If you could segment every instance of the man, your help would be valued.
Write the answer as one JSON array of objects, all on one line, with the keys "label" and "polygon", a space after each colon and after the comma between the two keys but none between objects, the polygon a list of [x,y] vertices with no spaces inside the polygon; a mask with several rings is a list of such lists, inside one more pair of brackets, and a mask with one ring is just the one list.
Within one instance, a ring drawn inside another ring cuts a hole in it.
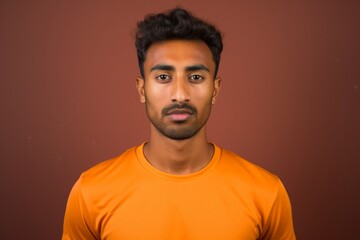
[{"label": "man", "polygon": [[217,74],[222,46],[221,34],[215,27],[193,16],[189,12],[177,8],[165,14],[149,15],[143,21],[138,23],[136,42],[141,77],[137,78],[137,87],[141,102],[145,104],[150,123],[150,138],[148,142],[128,150],[117,158],[103,162],[83,173],[71,191],[67,206],[64,224],[63,239],[124,239],[129,240],[154,239],[236,240],[268,239],[277,240],[290,240],[295,239],[293,228],[290,203],[286,192],[280,180],[274,175],[250,163],[238,156],[207,141],[205,126],[220,89],[220,79]]}]

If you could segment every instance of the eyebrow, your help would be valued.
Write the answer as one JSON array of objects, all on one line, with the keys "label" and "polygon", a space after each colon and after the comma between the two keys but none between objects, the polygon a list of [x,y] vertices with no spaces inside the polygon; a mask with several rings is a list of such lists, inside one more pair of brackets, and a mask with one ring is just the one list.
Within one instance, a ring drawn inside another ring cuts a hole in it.
[{"label": "eyebrow", "polygon": [[[150,72],[156,70],[174,71],[175,69],[175,67],[171,65],[162,64],[158,64],[156,65],[150,69]],[[194,65],[185,67],[185,70],[188,71],[195,71],[204,70],[208,72],[210,72],[210,71],[205,65],[201,64],[196,64],[198,65]]]},{"label": "eyebrow", "polygon": [[184,69],[187,71],[195,71],[204,70],[208,72],[210,72],[210,71],[206,66],[202,64],[198,64],[198,65],[189,66]]},{"label": "eyebrow", "polygon": [[156,70],[163,70],[170,71],[174,71],[175,69],[173,66],[169,65],[162,64],[158,64],[156,65],[150,69],[150,72]]}]

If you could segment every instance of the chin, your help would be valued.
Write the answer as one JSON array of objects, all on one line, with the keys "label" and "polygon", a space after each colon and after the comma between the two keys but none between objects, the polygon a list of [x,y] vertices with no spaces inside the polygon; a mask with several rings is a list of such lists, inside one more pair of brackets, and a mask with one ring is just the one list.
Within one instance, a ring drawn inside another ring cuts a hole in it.
[{"label": "chin", "polygon": [[181,129],[169,129],[169,128],[162,130],[158,129],[163,135],[173,140],[185,140],[189,139],[193,137],[198,133],[200,129],[198,129],[191,127],[187,127],[189,128]]}]

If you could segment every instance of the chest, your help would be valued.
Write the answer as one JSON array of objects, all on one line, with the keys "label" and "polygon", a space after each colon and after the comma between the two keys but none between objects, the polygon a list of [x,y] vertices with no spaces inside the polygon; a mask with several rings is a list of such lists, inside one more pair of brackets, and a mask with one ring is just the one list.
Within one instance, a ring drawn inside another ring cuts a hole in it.
[{"label": "chest", "polygon": [[174,183],[168,184],[152,182],[148,182],[141,184],[137,184],[124,189],[115,189],[108,197],[108,203],[105,208],[101,209],[97,217],[98,229],[103,239],[149,240],[154,239],[195,239],[199,240],[204,239],[240,240],[245,239],[258,239],[261,222],[261,212],[254,202],[253,196],[246,189],[239,186],[224,185],[217,183]]}]

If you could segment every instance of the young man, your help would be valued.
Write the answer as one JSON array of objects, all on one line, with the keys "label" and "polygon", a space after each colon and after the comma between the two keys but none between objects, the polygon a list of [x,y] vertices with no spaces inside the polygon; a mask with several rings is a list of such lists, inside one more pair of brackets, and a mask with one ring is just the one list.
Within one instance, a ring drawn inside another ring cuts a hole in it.
[{"label": "young man", "polygon": [[217,74],[222,48],[221,34],[215,27],[204,22],[182,9],[175,9],[167,13],[147,16],[137,27],[136,44],[141,76],[136,80],[141,103],[145,103],[146,111],[150,121],[150,138],[148,142],[128,150],[117,158],[103,162],[83,173],[71,191],[66,210],[63,235],[62,239],[114,239],[139,240],[143,239],[156,240],[167,239],[190,240],[250,240],[254,239],[291,240],[295,239],[293,228],[290,202],[282,184],[276,176],[250,163],[235,154],[225,150],[207,141],[205,126],[220,89],[220,79]]}]

